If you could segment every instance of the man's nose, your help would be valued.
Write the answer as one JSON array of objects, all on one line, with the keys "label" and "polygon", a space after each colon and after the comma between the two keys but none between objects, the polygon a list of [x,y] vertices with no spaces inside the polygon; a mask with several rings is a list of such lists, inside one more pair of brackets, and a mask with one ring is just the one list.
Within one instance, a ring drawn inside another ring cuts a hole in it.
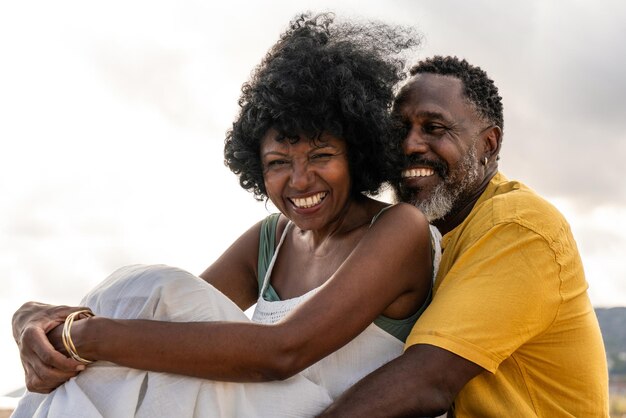
[{"label": "man's nose", "polygon": [[420,133],[418,127],[412,127],[403,141],[403,151],[405,155],[417,154],[421,154],[426,153],[428,149],[428,145]]},{"label": "man's nose", "polygon": [[309,165],[307,161],[297,161],[297,160],[292,163],[292,170],[290,178],[290,185],[293,189],[298,190],[305,190],[309,187],[312,182],[314,177],[313,172]]}]

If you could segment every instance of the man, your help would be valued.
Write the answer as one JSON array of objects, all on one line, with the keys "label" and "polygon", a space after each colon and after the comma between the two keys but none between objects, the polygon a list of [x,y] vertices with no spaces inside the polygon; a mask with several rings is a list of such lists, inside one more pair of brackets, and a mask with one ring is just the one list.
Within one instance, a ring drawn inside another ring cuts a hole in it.
[{"label": "man", "polygon": [[603,344],[598,324],[586,291],[587,287],[580,258],[568,224],[557,210],[521,183],[509,180],[498,172],[498,156],[501,144],[503,123],[501,99],[494,84],[481,69],[454,57],[435,57],[421,62],[411,70],[412,77],[397,97],[394,110],[409,129],[402,146],[408,161],[397,189],[399,199],[416,204],[441,231],[443,253],[431,304],[416,324],[407,341],[405,354],[364,379],[343,395],[323,416],[360,416],[375,417],[439,415],[448,410],[455,417],[608,417],[608,377]]}]

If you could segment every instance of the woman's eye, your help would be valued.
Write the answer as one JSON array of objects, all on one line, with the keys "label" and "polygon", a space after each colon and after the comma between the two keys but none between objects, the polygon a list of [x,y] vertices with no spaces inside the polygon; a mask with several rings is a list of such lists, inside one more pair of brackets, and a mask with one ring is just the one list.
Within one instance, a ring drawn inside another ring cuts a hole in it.
[{"label": "woman's eye", "polygon": [[334,155],[335,154],[327,153],[317,153],[312,155],[311,155],[310,159],[314,161],[320,162],[329,161]]},{"label": "woman's eye", "polygon": [[280,160],[274,160],[266,162],[267,169],[268,168],[278,168],[286,166],[289,162],[288,160],[284,160],[278,159]]}]

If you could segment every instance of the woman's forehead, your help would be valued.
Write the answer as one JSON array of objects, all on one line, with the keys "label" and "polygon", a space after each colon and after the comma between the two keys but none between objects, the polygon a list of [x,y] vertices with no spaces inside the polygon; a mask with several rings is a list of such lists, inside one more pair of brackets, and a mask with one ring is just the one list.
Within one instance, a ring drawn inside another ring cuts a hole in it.
[{"label": "woman's forehead", "polygon": [[280,133],[273,128],[270,128],[262,138],[260,145],[261,150],[287,150],[291,148],[304,148],[315,149],[328,147],[346,149],[346,143],[343,139],[328,132],[323,132],[321,135],[312,137],[304,134],[299,135],[295,137],[288,137]]}]

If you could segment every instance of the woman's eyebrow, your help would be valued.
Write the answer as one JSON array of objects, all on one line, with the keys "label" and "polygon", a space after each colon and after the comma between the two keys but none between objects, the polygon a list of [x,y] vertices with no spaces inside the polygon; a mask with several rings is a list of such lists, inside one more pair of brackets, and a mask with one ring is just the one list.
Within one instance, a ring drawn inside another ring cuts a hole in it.
[{"label": "woman's eyebrow", "polygon": [[322,143],[320,144],[316,144],[314,148],[313,147],[313,151],[325,148],[331,148],[335,149],[339,148],[335,145],[331,143]]},{"label": "woman's eyebrow", "polygon": [[271,150],[266,152],[261,155],[262,157],[273,156],[271,155],[278,156],[285,156],[288,154],[279,151]]}]

